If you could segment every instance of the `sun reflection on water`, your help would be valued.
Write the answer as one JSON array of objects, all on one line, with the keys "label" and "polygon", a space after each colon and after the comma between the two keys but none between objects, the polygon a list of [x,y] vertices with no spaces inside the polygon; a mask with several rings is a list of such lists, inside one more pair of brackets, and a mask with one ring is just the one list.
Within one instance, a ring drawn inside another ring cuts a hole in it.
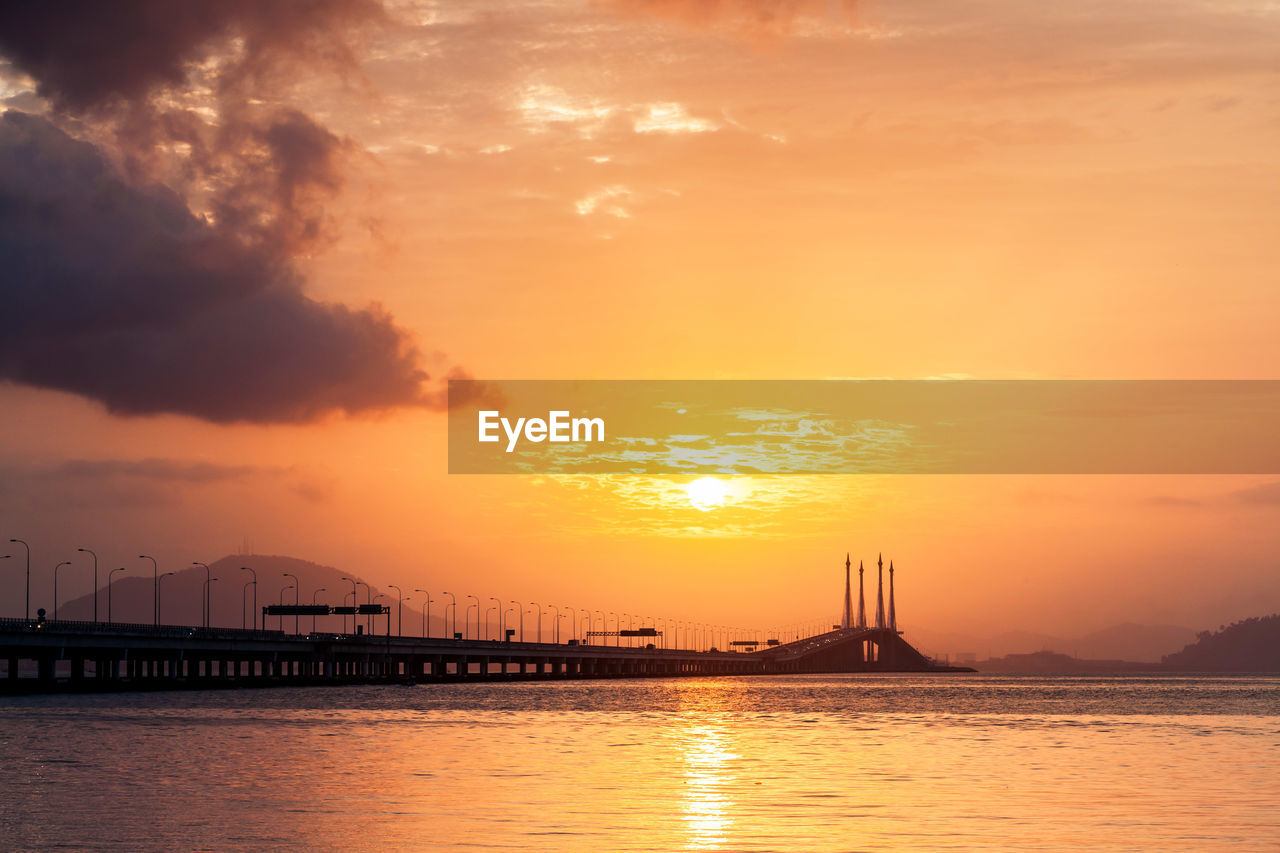
[{"label": "sun reflection on water", "polygon": [[687,835],[685,849],[718,849],[724,845],[733,823],[732,790],[737,781],[731,765],[739,756],[732,751],[729,734],[724,726],[690,721],[682,726],[677,736],[684,777],[684,790],[681,806]]}]

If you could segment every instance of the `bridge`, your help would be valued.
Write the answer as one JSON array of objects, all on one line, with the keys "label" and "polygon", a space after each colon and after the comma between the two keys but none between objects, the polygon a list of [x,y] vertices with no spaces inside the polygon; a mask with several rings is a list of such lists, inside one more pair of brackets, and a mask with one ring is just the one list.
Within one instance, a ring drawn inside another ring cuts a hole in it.
[{"label": "bridge", "polygon": [[[763,646],[740,642],[728,650],[702,650],[612,645],[602,636],[559,643],[523,642],[507,639],[432,638],[391,635],[389,611],[379,604],[331,610],[386,617],[387,633],[287,633],[283,631],[48,620],[0,619],[0,663],[6,664],[0,692],[29,692],[196,688],[284,685],[319,685],[651,677],[691,677],[803,673],[912,672],[972,672],[969,668],[944,666],[915,649],[897,628],[891,563],[888,615],[881,595],[875,623],[866,624],[859,570],[859,614],[853,616],[847,557],[845,606],[842,620],[829,631],[785,643],[771,640]],[[267,615],[308,615],[324,606],[264,607]],[[656,632],[629,631],[622,634],[658,639]]]},{"label": "bridge", "polygon": [[562,644],[350,634],[289,635],[279,631],[71,622],[34,622],[0,619],[0,659],[7,662],[6,677],[0,679],[0,692],[194,688],[245,686],[455,682],[459,681],[747,675],[790,673],[866,672],[952,672],[969,670],[938,665],[888,629],[840,629],[752,652],[644,648],[570,643]]}]

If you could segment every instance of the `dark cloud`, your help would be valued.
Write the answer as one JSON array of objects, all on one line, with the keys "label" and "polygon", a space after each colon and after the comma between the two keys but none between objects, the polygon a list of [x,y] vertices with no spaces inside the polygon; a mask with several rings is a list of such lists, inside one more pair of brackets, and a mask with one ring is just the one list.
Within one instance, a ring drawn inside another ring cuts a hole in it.
[{"label": "dark cloud", "polygon": [[122,102],[136,102],[157,88],[183,86],[193,64],[208,58],[232,38],[244,46],[220,74],[221,85],[230,86],[266,75],[283,55],[295,59],[319,58],[331,62],[350,62],[349,30],[384,14],[379,3],[368,0],[130,0],[27,0],[0,4],[0,52],[38,81],[38,92],[60,108],[80,111]]},{"label": "dark cloud", "polygon": [[249,242],[192,214],[178,196],[163,187],[137,187],[126,182],[93,145],[73,139],[42,117],[11,111],[0,117],[0,267],[6,270],[0,292],[12,321],[0,342],[0,377],[28,384],[70,391],[101,400],[114,412],[134,414],[176,412],[218,421],[304,421],[334,409],[354,412],[424,402],[416,352],[385,312],[314,301],[303,293],[299,277],[275,241]]},{"label": "dark cloud", "polygon": [[[416,350],[386,312],[309,299],[293,258],[316,247],[326,233],[326,204],[339,189],[350,144],[305,114],[271,98],[278,77],[321,63],[344,70],[352,65],[351,33],[384,16],[380,4],[366,0],[191,0],[128,0],[109,4],[89,2],[15,3],[0,6],[0,54],[37,81],[38,91],[55,109],[44,117],[13,109],[0,116],[0,263],[6,271],[0,291],[14,321],[0,344],[0,378],[82,394],[125,414],[180,413],[215,421],[299,422],[337,411],[352,413],[404,405],[442,405],[438,394],[425,393]],[[207,109],[193,109],[182,96],[197,90]]]}]

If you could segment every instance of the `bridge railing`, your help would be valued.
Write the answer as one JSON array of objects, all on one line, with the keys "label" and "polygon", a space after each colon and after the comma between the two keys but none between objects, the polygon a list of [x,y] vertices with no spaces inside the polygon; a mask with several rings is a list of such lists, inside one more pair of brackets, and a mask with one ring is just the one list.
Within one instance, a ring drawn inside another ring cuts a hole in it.
[{"label": "bridge railing", "polygon": [[254,630],[213,627],[209,628],[200,627],[116,622],[109,623],[78,620],[47,620],[43,622],[11,618],[0,618],[0,631],[23,632],[72,633],[79,635],[89,634],[106,636],[119,635],[143,636],[170,639],[194,638],[206,639],[277,639],[285,636],[282,630]]}]

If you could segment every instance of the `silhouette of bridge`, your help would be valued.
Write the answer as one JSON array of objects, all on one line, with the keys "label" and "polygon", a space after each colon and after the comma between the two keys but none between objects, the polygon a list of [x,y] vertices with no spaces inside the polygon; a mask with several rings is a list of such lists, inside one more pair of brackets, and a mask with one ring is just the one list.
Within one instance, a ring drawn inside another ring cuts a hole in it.
[{"label": "silhouette of bridge", "polygon": [[7,663],[6,677],[0,679],[0,691],[155,689],[283,685],[330,685],[364,683],[662,677],[864,672],[962,672],[970,669],[941,665],[912,647],[897,628],[890,565],[890,605],[886,612],[881,594],[875,625],[852,613],[847,557],[844,618],[832,630],[787,643],[772,640],[762,648],[745,642],[743,650],[696,650],[583,643],[575,638],[563,643],[397,636],[389,634],[390,616],[382,607],[389,633],[287,634],[283,631],[69,621],[0,620],[0,661]]}]

